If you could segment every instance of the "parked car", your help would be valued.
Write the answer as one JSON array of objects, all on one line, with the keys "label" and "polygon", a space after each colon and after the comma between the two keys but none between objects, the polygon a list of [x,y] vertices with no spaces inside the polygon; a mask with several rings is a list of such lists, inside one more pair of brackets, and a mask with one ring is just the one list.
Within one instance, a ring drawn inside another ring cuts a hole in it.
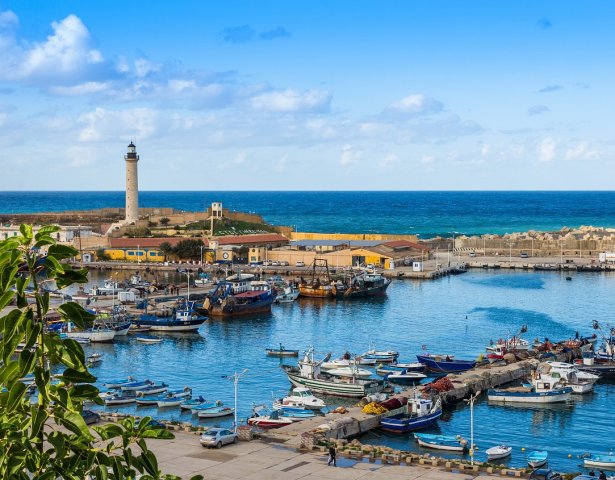
[{"label": "parked car", "polygon": [[99,414],[91,410],[82,410],[81,414],[87,426],[88,425],[93,424],[99,422],[101,418]]},{"label": "parked car", "polygon": [[280,266],[289,266],[289,262],[287,261],[281,261],[279,262]]},{"label": "parked car", "polygon": [[272,261],[271,264],[271,266],[280,266],[280,262],[278,261]]},{"label": "parked car", "polygon": [[267,260],[263,262],[263,266],[272,266],[273,262],[269,260]]},{"label": "parked car", "polygon": [[205,432],[201,434],[200,442],[203,447],[212,447],[221,448],[224,444],[236,443],[238,442],[238,438],[237,434],[227,429],[219,428],[211,428]]},{"label": "parked car", "polygon": [[528,258],[528,254],[525,252],[521,252],[520,257],[521,258]]},{"label": "parked car", "polygon": [[297,261],[295,265],[297,267],[305,267],[305,263],[302,261]]},{"label": "parked car", "polygon": [[530,480],[562,480],[562,476],[558,473],[557,473],[550,469],[537,469],[532,472],[529,477]]},{"label": "parked car", "polygon": [[476,257],[476,253],[473,251],[472,251],[468,253],[469,257]]}]

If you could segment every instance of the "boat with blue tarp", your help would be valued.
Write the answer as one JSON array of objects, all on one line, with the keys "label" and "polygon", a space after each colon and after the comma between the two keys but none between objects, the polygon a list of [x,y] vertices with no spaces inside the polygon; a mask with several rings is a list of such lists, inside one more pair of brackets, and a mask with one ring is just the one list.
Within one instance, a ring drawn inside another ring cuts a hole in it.
[{"label": "boat with blue tarp", "polygon": [[383,430],[396,433],[404,433],[435,425],[442,414],[442,408],[441,401],[438,397],[435,401],[428,399],[422,398],[416,394],[415,397],[409,400],[406,406],[406,412],[402,414],[381,418],[380,425]]},{"label": "boat with blue tarp", "polygon": [[434,355],[427,354],[423,355],[416,355],[419,362],[425,365],[425,369],[429,371],[447,373],[458,373],[470,370],[476,366],[476,361],[472,360],[459,360],[447,355]]},{"label": "boat with blue tarp", "polygon": [[181,332],[196,331],[206,321],[206,317],[197,313],[194,301],[183,301],[176,306],[157,309],[150,313],[146,312],[133,321],[137,327],[146,326],[150,326],[150,331]]}]

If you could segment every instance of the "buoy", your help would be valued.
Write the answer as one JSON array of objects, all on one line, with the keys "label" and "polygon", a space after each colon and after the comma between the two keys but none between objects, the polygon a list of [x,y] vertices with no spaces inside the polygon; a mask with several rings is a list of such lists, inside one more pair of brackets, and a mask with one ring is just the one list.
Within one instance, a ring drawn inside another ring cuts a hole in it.
[{"label": "buoy", "polygon": [[570,454],[568,454],[568,458],[572,458],[572,455]]},{"label": "buoy", "polygon": [[523,453],[525,451],[525,447],[522,447],[521,450]]}]

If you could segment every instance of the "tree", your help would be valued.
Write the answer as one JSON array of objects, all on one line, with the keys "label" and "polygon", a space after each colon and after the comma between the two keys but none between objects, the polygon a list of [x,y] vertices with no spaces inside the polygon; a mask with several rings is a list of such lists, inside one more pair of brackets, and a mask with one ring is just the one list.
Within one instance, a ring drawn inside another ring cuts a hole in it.
[{"label": "tree", "polygon": [[100,248],[96,250],[96,259],[100,261],[108,261],[111,259],[107,253],[106,253],[104,248]]},{"label": "tree", "polygon": [[166,226],[170,223],[170,219],[168,217],[164,217],[160,219],[160,224],[164,226]]},{"label": "tree", "polygon": [[[129,417],[120,422],[89,428],[81,416],[84,401],[101,402],[98,390],[93,384],[97,378],[89,373],[81,346],[72,339],[62,339],[58,333],[50,330],[46,318],[49,308],[49,293],[40,288],[43,282],[54,280],[58,288],[87,282],[87,269],[74,270],[61,262],[77,255],[77,249],[56,243],[52,236],[60,228],[52,226],[42,227],[35,236],[31,226],[21,225],[20,235],[0,242],[0,311],[13,302],[17,305],[0,318],[0,328],[3,333],[0,344],[0,478],[22,480],[34,478],[42,480],[70,479],[134,479],[137,474],[143,474],[142,479],[179,478],[160,473],[155,456],[147,447],[145,438],[174,438],[170,431],[148,427],[151,418],[145,417],[139,422]],[[56,309],[65,322],[72,322],[80,328],[95,318],[76,303],[66,302]],[[38,391],[38,402],[32,405],[25,383],[19,380],[31,374]],[[62,372],[52,385],[51,366],[61,367]],[[26,287],[34,298],[34,303],[27,302]],[[22,351],[15,357],[14,352],[21,343]]]},{"label": "tree", "polygon": [[199,259],[201,254],[201,247],[205,248],[202,240],[187,239],[185,240],[181,240],[174,249],[174,253],[177,254],[180,259]]},{"label": "tree", "polygon": [[167,258],[171,255],[175,254],[175,248],[168,242],[164,242],[160,244],[159,249],[164,253]]}]

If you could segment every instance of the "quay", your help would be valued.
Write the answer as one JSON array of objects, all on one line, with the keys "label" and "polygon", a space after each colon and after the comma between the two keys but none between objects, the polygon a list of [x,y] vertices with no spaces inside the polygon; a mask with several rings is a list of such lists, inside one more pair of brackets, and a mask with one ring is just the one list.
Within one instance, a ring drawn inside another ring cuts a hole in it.
[{"label": "quay", "polygon": [[174,440],[160,440],[148,439],[147,445],[156,455],[160,469],[166,474],[172,474],[187,478],[198,474],[219,480],[391,480],[467,480],[478,478],[478,473],[474,472],[453,471],[442,462],[437,462],[435,466],[431,462],[422,464],[418,462],[401,464],[389,464],[381,459],[373,461],[349,458],[340,451],[337,456],[337,467],[327,466],[327,452],[320,450],[305,451],[266,440],[241,441],[237,444],[226,446],[219,450],[202,448],[195,433],[175,432]]}]

